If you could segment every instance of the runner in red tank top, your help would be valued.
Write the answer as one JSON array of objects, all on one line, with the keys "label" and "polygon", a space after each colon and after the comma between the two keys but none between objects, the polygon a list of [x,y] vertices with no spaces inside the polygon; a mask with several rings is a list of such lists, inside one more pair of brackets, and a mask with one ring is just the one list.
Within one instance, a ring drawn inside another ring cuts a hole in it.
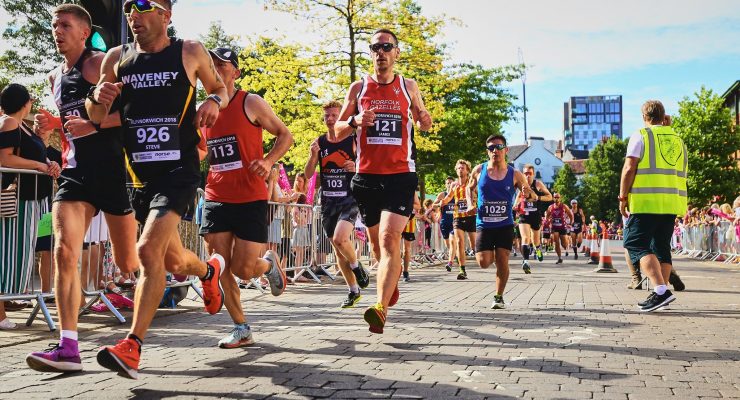
[{"label": "runner in red tank top", "polygon": [[[394,305],[398,298],[398,278],[401,272],[400,244],[402,231],[413,208],[413,198],[418,182],[415,165],[414,120],[419,130],[429,130],[432,125],[432,119],[423,102],[417,83],[394,73],[393,68],[400,52],[395,34],[387,29],[375,31],[371,39],[370,49],[375,73],[351,84],[335,128],[338,139],[343,139],[357,129],[357,160],[358,170],[352,181],[351,188],[369,233],[374,254],[380,254],[377,282],[378,303],[367,309],[364,316],[370,327],[371,332],[382,334],[388,307]],[[379,239],[382,235],[383,239],[382,248]]]},{"label": "runner in red tank top", "polygon": [[[239,75],[237,53],[228,48],[218,48],[210,52],[216,69],[226,85],[229,102],[227,107],[221,111],[213,127],[205,131],[210,166],[208,173],[206,188],[206,197],[200,234],[204,236],[209,253],[218,253],[224,257],[226,266],[223,273],[235,275],[245,281],[265,275],[270,283],[272,294],[276,296],[283,293],[285,286],[285,275],[280,266],[278,254],[270,249],[261,259],[268,236],[268,195],[265,180],[273,164],[285,154],[293,142],[292,135],[282,121],[276,116],[271,108],[260,96],[236,89],[235,80]],[[250,345],[254,343],[240,300],[240,290],[234,279],[222,279],[225,297],[224,303],[234,323],[234,328],[229,335],[219,341],[220,348],[232,348]],[[274,146],[265,157],[262,151],[263,129],[277,137]]]},{"label": "runner in red tank top", "polygon": [[553,193],[554,204],[550,205],[546,212],[545,217],[552,225],[552,241],[554,241],[556,253],[558,257],[556,264],[562,264],[561,251],[561,245],[567,249],[567,244],[566,239],[567,235],[566,224],[566,218],[571,221],[573,220],[573,214],[568,206],[562,203],[560,194],[556,193]]}]

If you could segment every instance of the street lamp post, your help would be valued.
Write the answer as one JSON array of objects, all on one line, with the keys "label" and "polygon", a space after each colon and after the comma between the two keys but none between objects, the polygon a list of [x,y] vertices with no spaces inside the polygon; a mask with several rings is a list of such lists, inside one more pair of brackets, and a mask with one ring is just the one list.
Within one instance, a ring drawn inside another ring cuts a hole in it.
[{"label": "street lamp post", "polygon": [[521,77],[523,90],[523,105],[524,127],[524,142],[526,145],[528,139],[527,130],[527,118],[526,95],[526,67],[524,63],[524,59],[522,50],[518,47],[518,56],[520,65],[524,66]]}]

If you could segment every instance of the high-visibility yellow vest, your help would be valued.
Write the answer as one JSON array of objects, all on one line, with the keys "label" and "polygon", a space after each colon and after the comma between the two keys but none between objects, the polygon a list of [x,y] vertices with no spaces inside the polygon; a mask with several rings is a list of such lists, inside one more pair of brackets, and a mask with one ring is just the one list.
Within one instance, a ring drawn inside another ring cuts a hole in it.
[{"label": "high-visibility yellow vest", "polygon": [[686,148],[681,138],[677,135],[670,126],[653,126],[639,130],[643,138],[644,148],[642,159],[638,163],[636,176],[628,197],[628,205],[631,213],[646,214],[661,214],[684,215],[687,209],[687,185],[686,181],[688,166],[688,161]]}]

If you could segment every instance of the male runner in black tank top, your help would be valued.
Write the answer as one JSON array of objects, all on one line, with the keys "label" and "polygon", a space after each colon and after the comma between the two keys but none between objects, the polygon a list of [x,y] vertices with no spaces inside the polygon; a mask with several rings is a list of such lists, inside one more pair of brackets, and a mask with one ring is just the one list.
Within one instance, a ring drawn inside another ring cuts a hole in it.
[{"label": "male runner in black tank top", "polygon": [[525,164],[522,171],[535,195],[534,199],[526,200],[522,200],[520,193],[517,197],[517,203],[514,207],[520,211],[520,216],[518,221],[518,225],[522,241],[522,254],[524,259],[522,263],[523,270],[527,275],[531,272],[529,261],[530,254],[534,252],[538,260],[542,261],[543,257],[542,253],[540,235],[542,216],[539,206],[540,202],[552,201],[552,196],[548,189],[541,181],[534,179],[535,175],[535,170],[534,166],[530,164]]},{"label": "male runner in black tank top", "polygon": [[574,254],[574,259],[577,260],[578,258],[578,249],[582,243],[582,234],[584,226],[585,218],[585,214],[583,210],[579,205],[577,199],[572,199],[570,203],[573,216],[571,238],[572,239],[571,244]]},{"label": "male runner in black tank top", "polygon": [[91,32],[91,19],[86,10],[78,5],[63,4],[53,11],[52,30],[58,52],[64,57],[63,63],[52,71],[48,77],[61,118],[44,111],[36,116],[36,130],[42,132],[55,128],[62,129],[63,155],[63,168],[52,210],[55,245],[54,255],[57,273],[55,284],[56,303],[61,327],[60,345],[50,350],[28,354],[26,361],[32,369],[48,372],[69,372],[81,370],[77,341],[77,327],[81,288],[78,264],[84,237],[93,216],[99,211],[104,211],[108,226],[116,265],[125,273],[138,269],[139,264],[135,246],[137,228],[125,186],[125,167],[121,138],[120,118],[116,110],[98,125],[89,122],[85,107],[85,99],[88,91],[99,79],[103,53],[85,48],[85,41]]},{"label": "male runner in black tank top", "polygon": [[354,307],[361,298],[360,291],[369,285],[369,275],[357,259],[354,247],[350,238],[359,212],[357,204],[350,191],[349,183],[355,170],[355,147],[354,136],[350,135],[341,140],[337,139],[334,129],[342,104],[334,100],[323,105],[324,121],[328,132],[316,139],[311,146],[309,159],[304,169],[306,180],[313,176],[317,163],[320,168],[322,225],[325,233],[330,239],[336,255],[338,265],[350,290],[348,296],[341,304],[342,309]]},{"label": "male runner in black tank top", "polygon": [[[201,42],[168,38],[167,31],[172,13],[170,0],[124,2],[124,12],[135,43],[116,47],[110,50],[103,61],[100,81],[88,98],[86,106],[92,121],[101,121],[107,115],[114,100],[120,95],[121,113],[127,158],[136,186],[132,199],[136,217],[144,227],[138,244],[143,273],[136,293],[133,322],[129,335],[115,346],[104,347],[98,354],[98,363],[126,377],[137,378],[142,341],[160,302],[165,283],[165,270],[178,274],[201,276],[206,311],[215,315],[223,306],[223,293],[219,278],[225,264],[223,257],[214,253],[206,264],[196,254],[183,248],[177,230],[182,215],[194,199],[200,179],[197,148],[200,138],[197,127],[212,126],[227,103],[227,89],[216,71],[209,53]],[[210,97],[195,111],[195,89],[196,79],[201,81]],[[260,164],[259,173],[266,177],[268,171]]]}]

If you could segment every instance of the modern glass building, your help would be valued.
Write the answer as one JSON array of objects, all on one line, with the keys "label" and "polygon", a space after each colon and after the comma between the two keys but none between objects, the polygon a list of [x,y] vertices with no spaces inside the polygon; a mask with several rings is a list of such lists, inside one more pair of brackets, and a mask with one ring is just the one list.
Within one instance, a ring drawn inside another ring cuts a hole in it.
[{"label": "modern glass building", "polygon": [[590,151],[605,138],[616,136],[622,140],[622,95],[610,95],[608,96],[581,96],[571,97],[569,102],[564,103],[564,142],[565,148]]}]

